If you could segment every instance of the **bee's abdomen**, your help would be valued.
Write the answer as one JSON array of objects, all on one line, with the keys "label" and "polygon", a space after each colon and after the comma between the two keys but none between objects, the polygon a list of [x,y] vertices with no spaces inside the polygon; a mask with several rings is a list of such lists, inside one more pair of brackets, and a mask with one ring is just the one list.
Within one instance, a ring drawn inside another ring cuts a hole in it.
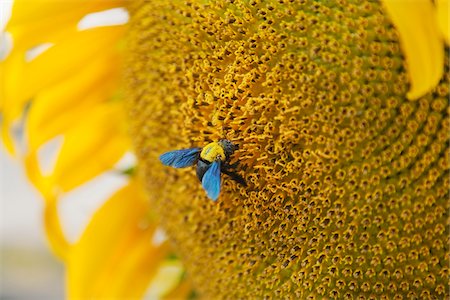
[{"label": "bee's abdomen", "polygon": [[197,163],[197,166],[196,173],[199,180],[201,182],[204,175],[209,168],[211,164],[203,161],[204,160],[199,159]]}]

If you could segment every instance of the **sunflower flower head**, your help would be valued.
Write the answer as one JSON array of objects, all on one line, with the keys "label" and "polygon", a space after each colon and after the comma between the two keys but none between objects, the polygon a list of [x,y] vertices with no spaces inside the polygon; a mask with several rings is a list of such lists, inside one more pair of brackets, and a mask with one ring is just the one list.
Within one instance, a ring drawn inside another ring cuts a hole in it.
[{"label": "sunflower flower head", "polygon": [[[0,63],[2,138],[6,147],[23,161],[28,175],[44,197],[44,224],[51,247],[67,266],[68,298],[140,298],[147,292],[172,299],[200,296],[213,299],[222,298],[361,299],[448,298],[449,253],[448,224],[450,177],[449,59],[445,56],[448,42],[448,0],[390,1],[379,2],[290,0],[164,1],[81,0],[65,2],[16,0],[7,29],[14,44],[7,58]],[[158,156],[168,150],[203,146],[224,138],[239,146],[230,161],[248,185],[239,185],[225,175],[222,179],[222,191],[217,202],[209,201],[192,169],[174,170],[160,165]],[[65,195],[100,175],[110,171],[122,174],[127,181],[95,212],[78,240],[70,242],[60,223],[58,207]],[[81,25],[87,14],[126,7],[131,22],[93,27]],[[59,142],[54,164],[44,173],[39,153],[54,141]],[[133,148],[139,160],[135,173],[120,168],[117,163]],[[13,131],[24,120],[24,151],[17,151]],[[169,239],[159,239],[161,225]],[[29,56],[32,49],[40,55]]]},{"label": "sunflower flower head", "polygon": [[[127,96],[135,146],[152,200],[164,226],[179,252],[198,291],[207,298],[290,297],[298,299],[329,298],[343,299],[382,297],[389,299],[440,297],[447,293],[448,262],[447,225],[449,178],[449,156],[448,59],[442,55],[437,80],[423,89],[418,87],[410,72],[415,72],[414,60],[425,52],[404,55],[403,32],[380,3],[344,1],[338,4],[313,1],[225,1],[198,2],[139,1],[130,6],[131,17],[127,74]],[[208,200],[192,170],[171,170],[157,164],[158,156],[165,151],[188,147],[200,147],[224,137],[241,146],[235,153],[239,174],[245,177],[249,187],[240,186],[225,177],[221,196],[216,204]]]}]

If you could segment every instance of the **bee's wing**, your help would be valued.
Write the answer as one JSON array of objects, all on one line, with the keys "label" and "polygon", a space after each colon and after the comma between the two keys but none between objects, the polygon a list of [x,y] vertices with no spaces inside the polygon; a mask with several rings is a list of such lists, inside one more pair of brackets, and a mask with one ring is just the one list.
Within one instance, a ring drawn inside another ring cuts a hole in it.
[{"label": "bee's wing", "polygon": [[208,197],[214,201],[218,198],[220,192],[221,184],[221,172],[220,167],[221,161],[219,160],[215,160],[211,165],[204,175],[202,179],[202,186],[205,190],[207,193]]},{"label": "bee's wing", "polygon": [[165,165],[174,167],[175,168],[182,168],[187,167],[193,165],[197,161],[201,148],[188,148],[190,149],[185,149],[166,152],[159,157],[160,161]]}]

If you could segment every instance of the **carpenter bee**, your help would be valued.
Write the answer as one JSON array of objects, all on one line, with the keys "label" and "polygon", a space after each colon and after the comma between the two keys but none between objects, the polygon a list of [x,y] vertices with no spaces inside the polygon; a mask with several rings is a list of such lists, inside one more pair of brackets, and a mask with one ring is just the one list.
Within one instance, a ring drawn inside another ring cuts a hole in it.
[{"label": "carpenter bee", "polygon": [[246,186],[245,180],[239,175],[231,170],[237,167],[237,163],[230,165],[229,163],[230,157],[238,147],[230,141],[225,139],[220,140],[220,141],[207,144],[204,148],[190,148],[166,152],[159,157],[160,160],[164,165],[176,168],[183,168],[197,164],[196,174],[209,198],[216,201],[220,193],[221,183],[221,172],[229,176],[235,181],[242,185]]}]

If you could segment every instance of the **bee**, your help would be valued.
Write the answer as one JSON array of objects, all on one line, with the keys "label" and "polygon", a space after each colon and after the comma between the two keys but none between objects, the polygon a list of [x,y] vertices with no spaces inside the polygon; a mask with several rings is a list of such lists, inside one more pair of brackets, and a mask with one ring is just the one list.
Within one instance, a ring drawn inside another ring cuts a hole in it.
[{"label": "bee", "polygon": [[197,164],[196,174],[208,196],[211,200],[216,201],[220,193],[221,185],[221,173],[228,175],[231,179],[246,187],[246,181],[239,175],[231,170],[235,169],[238,163],[231,165],[229,163],[231,156],[238,147],[230,141],[225,139],[223,139],[216,142],[209,143],[204,148],[190,148],[166,152],[159,157],[162,164],[176,168],[185,168]]}]

